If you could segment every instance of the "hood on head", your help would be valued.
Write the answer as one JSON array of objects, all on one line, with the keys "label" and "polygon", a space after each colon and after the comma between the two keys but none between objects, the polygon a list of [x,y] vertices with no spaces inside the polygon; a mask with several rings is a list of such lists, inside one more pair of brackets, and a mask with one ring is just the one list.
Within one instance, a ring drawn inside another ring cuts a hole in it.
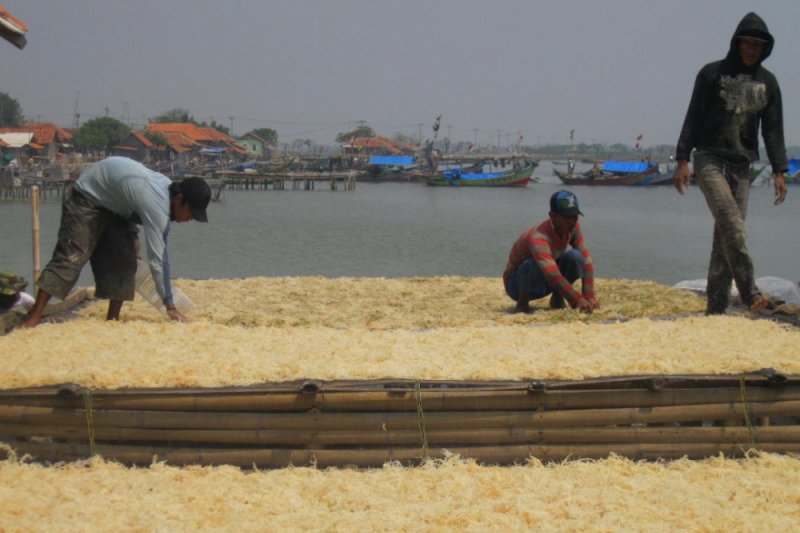
[{"label": "hood on head", "polygon": [[728,57],[739,61],[738,40],[744,37],[751,37],[765,40],[766,42],[763,53],[758,63],[759,65],[770,55],[774,45],[774,38],[770,33],[764,20],[754,12],[750,12],[742,18],[733,35],[731,41]]}]

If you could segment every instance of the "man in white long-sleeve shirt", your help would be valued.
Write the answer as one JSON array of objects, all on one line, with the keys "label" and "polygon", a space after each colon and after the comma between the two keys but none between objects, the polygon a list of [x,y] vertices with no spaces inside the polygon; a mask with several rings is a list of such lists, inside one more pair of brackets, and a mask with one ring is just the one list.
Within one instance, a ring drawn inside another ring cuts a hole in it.
[{"label": "man in white long-sleeve shirt", "polygon": [[123,302],[133,300],[135,289],[137,225],[141,225],[145,234],[147,259],[158,292],[171,319],[181,321],[186,319],[174,306],[171,287],[167,245],[170,221],[181,222],[193,220],[207,222],[206,209],[211,197],[210,187],[200,178],[188,178],[177,183],[129,158],[109,157],[93,165],[83,172],[69,192],[65,193],[57,244],[51,260],[42,272],[34,307],[23,327],[34,327],[39,323],[46,304],[53,295],[63,299],[73,287],[87,261],[91,263],[96,285],[96,297],[109,300],[107,320],[118,320]]}]

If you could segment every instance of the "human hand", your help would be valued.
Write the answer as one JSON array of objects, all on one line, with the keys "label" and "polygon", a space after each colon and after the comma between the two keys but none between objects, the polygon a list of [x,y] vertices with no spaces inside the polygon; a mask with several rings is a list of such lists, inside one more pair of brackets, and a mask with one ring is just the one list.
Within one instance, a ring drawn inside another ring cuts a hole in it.
[{"label": "human hand", "polygon": [[778,205],[782,203],[785,199],[787,195],[788,191],[785,179],[784,173],[780,172],[775,174],[774,179],[774,205]]},{"label": "human hand", "polygon": [[171,320],[177,321],[183,323],[188,321],[186,317],[174,306],[167,306],[166,310],[167,314]]},{"label": "human hand", "polygon": [[597,305],[591,301],[587,299],[582,297],[577,303],[575,307],[578,311],[586,313],[590,315]]},{"label": "human hand", "polygon": [[673,183],[676,190],[682,195],[684,194],[684,190],[688,187],[692,175],[688,165],[688,161],[684,160],[679,160],[673,176]]}]

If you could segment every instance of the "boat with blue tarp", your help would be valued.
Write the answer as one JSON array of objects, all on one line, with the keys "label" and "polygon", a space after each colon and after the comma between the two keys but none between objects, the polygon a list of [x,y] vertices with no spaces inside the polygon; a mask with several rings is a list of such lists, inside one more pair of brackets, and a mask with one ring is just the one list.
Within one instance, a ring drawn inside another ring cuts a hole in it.
[{"label": "boat with blue tarp", "polygon": [[596,164],[588,171],[578,174],[574,174],[574,164],[570,164],[566,173],[554,168],[555,175],[566,185],[653,185],[667,182],[669,177],[659,172],[659,164],[649,161],[605,161],[601,164]]},{"label": "boat with blue tarp", "polygon": [[792,158],[788,162],[788,170],[785,174],[786,183],[795,184],[800,183],[800,159]]},{"label": "boat with blue tarp", "polygon": [[528,164],[505,172],[473,173],[464,172],[461,168],[454,168],[446,169],[442,173],[432,176],[425,176],[425,180],[428,185],[435,186],[478,187],[524,187],[530,182],[534,170],[539,162],[529,162]]},{"label": "boat with blue tarp", "polygon": [[417,169],[417,164],[413,156],[401,155],[372,155],[369,160],[367,169],[369,178],[376,181],[415,181],[419,176]]}]

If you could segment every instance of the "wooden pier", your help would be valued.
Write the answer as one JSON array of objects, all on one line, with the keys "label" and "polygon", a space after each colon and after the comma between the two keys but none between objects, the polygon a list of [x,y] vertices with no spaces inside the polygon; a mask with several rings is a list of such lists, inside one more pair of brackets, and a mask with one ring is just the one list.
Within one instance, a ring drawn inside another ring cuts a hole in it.
[{"label": "wooden pier", "polygon": [[221,182],[220,188],[235,190],[303,190],[309,191],[318,189],[335,191],[339,190],[350,191],[355,189],[357,178],[366,173],[353,171],[345,172],[296,172],[266,173],[262,174],[237,172],[218,172],[210,176],[204,176],[210,182],[217,181]]},{"label": "wooden pier", "polygon": [[[207,180],[212,189],[212,200],[219,201],[225,189],[236,190],[331,190],[354,191],[358,176],[364,176],[364,172],[349,171],[337,173],[327,172],[295,172],[259,174],[232,172],[219,172],[209,176],[198,176]],[[60,198],[74,180],[49,177],[40,177],[15,176],[8,172],[1,172],[0,177],[0,200],[26,200],[31,198],[33,185],[39,187],[40,199]]]},{"label": "wooden pier", "polygon": [[35,186],[39,187],[39,195],[40,199],[45,200],[49,198],[60,198],[65,190],[72,182],[66,179],[46,177],[15,176],[8,171],[0,172],[0,200],[7,199],[15,200],[22,199],[30,199],[32,194],[32,187]]}]

